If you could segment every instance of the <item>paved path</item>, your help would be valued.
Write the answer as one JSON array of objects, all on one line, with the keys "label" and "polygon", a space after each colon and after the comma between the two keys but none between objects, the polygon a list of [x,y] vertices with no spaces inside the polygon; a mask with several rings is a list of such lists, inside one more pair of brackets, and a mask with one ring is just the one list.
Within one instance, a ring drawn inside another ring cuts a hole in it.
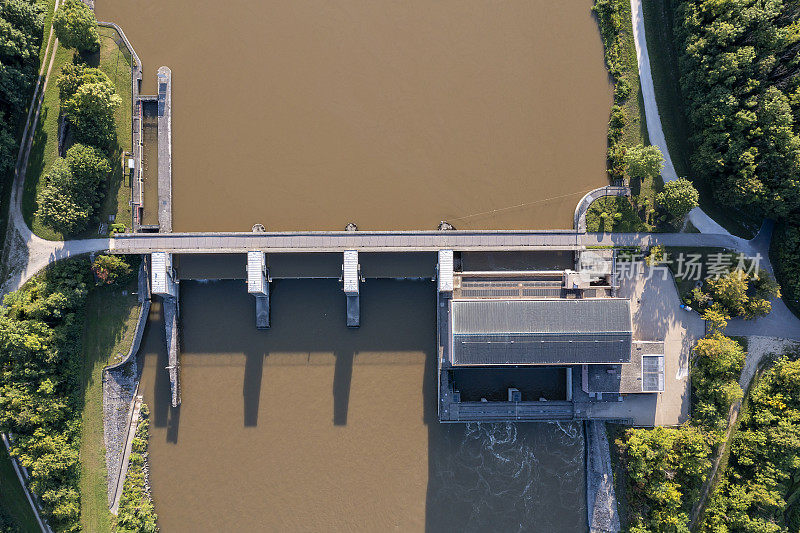
[{"label": "paved path", "polygon": [[[672,162],[662,128],[656,100],[645,33],[642,4],[642,0],[631,0],[631,9],[633,21],[633,32],[639,68],[639,73],[648,132],[650,143],[658,147],[664,156],[665,164],[661,174],[665,182],[676,180],[678,177]],[[698,207],[689,213],[689,219],[696,228],[703,233],[729,233]]]}]

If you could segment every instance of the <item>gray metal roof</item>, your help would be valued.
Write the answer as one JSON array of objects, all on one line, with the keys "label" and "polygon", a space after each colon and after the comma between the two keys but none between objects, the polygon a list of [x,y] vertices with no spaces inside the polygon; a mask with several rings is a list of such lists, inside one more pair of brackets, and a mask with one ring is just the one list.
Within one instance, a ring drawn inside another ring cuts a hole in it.
[{"label": "gray metal roof", "polygon": [[595,299],[475,300],[455,300],[451,302],[452,326],[452,364],[456,366],[483,365],[543,365],[595,363],[622,363],[630,361],[632,334],[630,307],[628,299],[599,298]]}]

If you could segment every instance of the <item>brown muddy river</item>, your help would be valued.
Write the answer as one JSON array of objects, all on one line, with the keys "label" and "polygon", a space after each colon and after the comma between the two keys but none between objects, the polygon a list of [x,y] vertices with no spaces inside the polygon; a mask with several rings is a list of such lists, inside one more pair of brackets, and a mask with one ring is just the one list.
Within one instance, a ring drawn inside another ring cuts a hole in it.
[{"label": "brown muddy river", "polygon": [[[583,192],[605,184],[606,129],[612,97],[591,0],[412,0],[401,2],[346,0],[183,2],[172,0],[95,0],[98,19],[120,23],[145,65],[144,93],[154,93],[156,68],[168,64],[173,74],[174,231],[247,230],[256,222],[271,230],[337,230],[354,221],[361,229],[434,229],[442,219],[459,228],[571,228],[574,208]],[[143,347],[145,368],[140,387],[154,415],[150,455],[152,489],[162,531],[543,531],[569,533],[586,531],[584,448],[580,425],[532,424],[441,425],[436,421],[435,288],[429,281],[367,281],[362,287],[362,328],[345,328],[344,297],[336,280],[274,281],[271,330],[255,331],[253,303],[241,280],[181,283],[183,405],[170,409],[162,321],[155,305]],[[308,275],[326,275],[330,265],[275,259],[270,271],[301,269]]]},{"label": "brown muddy river", "polygon": [[144,93],[155,92],[155,72],[162,63],[173,72],[174,231],[248,231],[255,222],[271,230],[339,230],[352,221],[362,229],[435,229],[440,220],[449,220],[456,228],[571,228],[573,209],[583,192],[605,184],[606,130],[612,98],[597,24],[590,12],[592,0],[490,0],[328,1],[316,0],[257,2],[246,0],[179,2],[175,0],[96,0],[97,18],[120,23],[145,66]]},{"label": "brown muddy river", "polygon": [[276,531],[541,531],[571,533],[586,531],[584,448],[580,424],[439,424],[436,418],[435,287],[430,281],[367,280],[362,286],[362,327],[356,330],[346,328],[343,291],[336,280],[275,281],[272,296],[272,329],[258,332],[253,326],[255,306],[242,281],[181,282],[182,330],[182,407],[171,410],[163,327],[157,303],[154,307],[143,347],[145,366],[140,389],[153,414],[150,453],[152,491],[162,532]]}]

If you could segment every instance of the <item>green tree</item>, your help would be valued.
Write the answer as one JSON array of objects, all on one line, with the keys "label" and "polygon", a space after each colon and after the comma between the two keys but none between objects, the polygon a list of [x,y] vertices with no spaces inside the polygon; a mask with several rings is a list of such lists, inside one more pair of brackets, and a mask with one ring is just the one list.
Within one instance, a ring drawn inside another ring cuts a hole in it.
[{"label": "green tree", "polygon": [[97,52],[100,48],[100,39],[94,14],[90,8],[80,0],[65,0],[59,7],[53,17],[53,27],[59,40],[67,47],[89,52]]},{"label": "green tree", "polygon": [[654,179],[659,176],[664,164],[664,158],[657,146],[652,145],[646,146],[640,144],[635,146],[629,147],[625,153],[625,162],[628,176],[633,180],[638,180],[643,181],[649,179]]},{"label": "green tree", "polygon": [[0,175],[7,173],[14,168],[16,161],[16,153],[17,145],[16,140],[11,133],[2,118],[0,116]]},{"label": "green tree", "polygon": [[673,217],[677,219],[681,219],[693,209],[699,205],[699,194],[690,181],[684,178],[681,178],[676,180],[666,183],[663,191],[656,196],[656,201]]},{"label": "green tree", "polygon": [[72,233],[85,227],[90,215],[88,206],[80,206],[73,196],[71,191],[72,173],[66,159],[60,158],[53,163],[51,168],[45,176],[45,185],[38,198],[38,205],[37,216],[47,225],[65,234]]},{"label": "green tree", "polygon": [[93,207],[97,206],[102,198],[102,187],[111,172],[111,167],[108,160],[101,151],[96,148],[80,144],[75,144],[66,152],[66,160],[73,176],[69,186],[70,192],[77,203]]},{"label": "green tree", "polygon": [[68,151],[65,158],[59,158],[53,164],[50,170],[45,176],[45,185],[38,198],[39,207],[37,214],[45,224],[65,234],[69,234],[83,230],[97,207],[102,196],[102,187],[111,170],[109,162],[98,149],[80,144],[75,144]]},{"label": "green tree", "polygon": [[707,293],[714,302],[715,309],[724,313],[729,317],[741,317],[749,319],[767,315],[771,310],[771,304],[770,299],[780,295],[778,286],[765,270],[761,270],[756,280],[741,269],[735,269],[726,275],[706,281],[705,286]]},{"label": "green tree", "polygon": [[99,284],[113,284],[126,279],[131,275],[132,271],[131,267],[126,260],[121,257],[113,255],[98,255],[92,265],[92,270],[97,278]]},{"label": "green tree", "polygon": [[117,95],[113,84],[106,80],[97,82],[81,84],[70,98],[62,103],[62,108],[66,114],[68,120],[75,128],[79,142],[107,149],[111,147],[115,140],[115,125],[114,112],[121,103],[121,98]]},{"label": "green tree", "polygon": [[98,69],[79,64],[69,63],[62,68],[62,72],[58,77],[56,82],[59,89],[59,97],[62,102],[67,100],[73,96],[81,85],[89,83],[106,83],[111,84],[111,81],[105,73]]},{"label": "green tree", "polygon": [[727,326],[727,322],[730,317],[723,310],[716,308],[710,308],[705,310],[702,314],[703,319],[708,323],[709,329],[713,332],[723,332]]},{"label": "green tree", "polygon": [[630,429],[626,431],[624,440],[617,440],[631,487],[629,493],[632,500],[630,507],[631,530],[643,531],[676,532],[688,531],[687,527],[689,520],[688,511],[709,469],[711,449],[708,436],[699,429],[691,426],[685,426],[680,428]]},{"label": "green tree", "polygon": [[716,331],[710,336],[698,341],[693,350],[691,373],[692,385],[696,399],[694,409],[695,421],[713,429],[724,429],[729,408],[742,397],[743,392],[738,382],[744,363],[746,354],[740,344]]}]

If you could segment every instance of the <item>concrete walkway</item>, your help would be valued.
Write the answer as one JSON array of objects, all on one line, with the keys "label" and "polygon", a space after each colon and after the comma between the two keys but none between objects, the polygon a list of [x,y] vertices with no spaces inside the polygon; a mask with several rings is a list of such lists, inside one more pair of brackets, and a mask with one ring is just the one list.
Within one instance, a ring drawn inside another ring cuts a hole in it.
[{"label": "concrete walkway", "polygon": [[[642,4],[642,0],[631,0],[631,7],[634,39],[638,62],[641,87],[647,126],[650,143],[660,149],[664,157],[664,168],[661,174],[665,183],[678,179],[677,175],[670,156],[661,123],[656,100],[645,33]],[[690,212],[688,218],[701,233],[710,233],[727,234],[728,232],[698,207]]]}]

